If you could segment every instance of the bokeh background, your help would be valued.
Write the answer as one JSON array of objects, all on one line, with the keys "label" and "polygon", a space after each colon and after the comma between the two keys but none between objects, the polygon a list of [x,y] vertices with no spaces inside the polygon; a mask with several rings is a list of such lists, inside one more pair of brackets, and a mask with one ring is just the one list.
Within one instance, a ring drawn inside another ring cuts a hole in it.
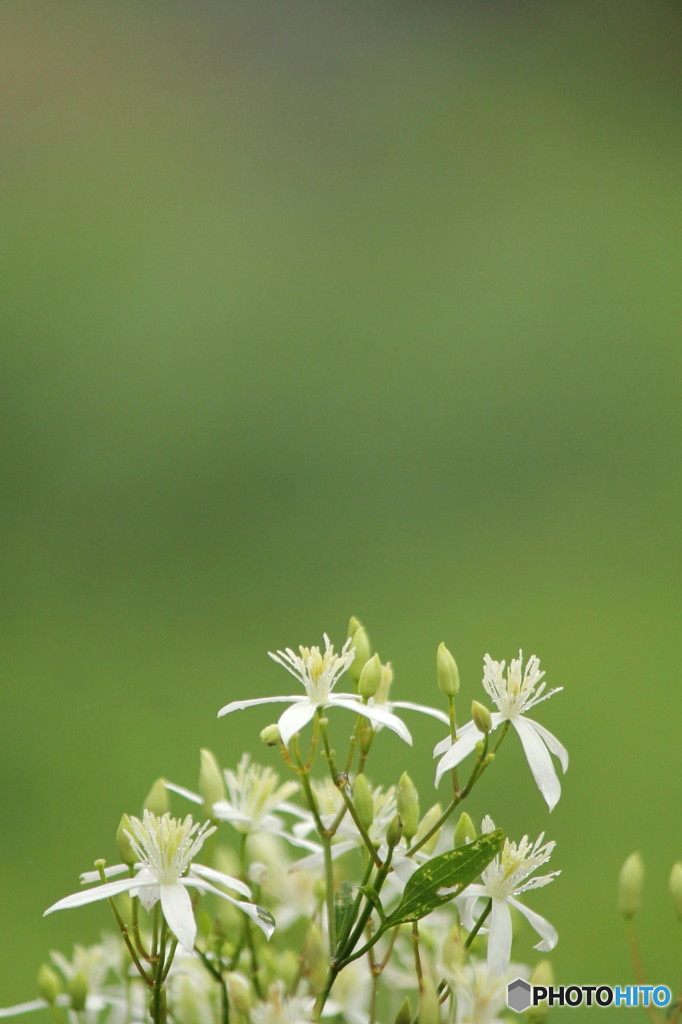
[{"label": "bokeh background", "polygon": [[[341,643],[349,614],[362,617],[382,658],[392,660],[403,699],[435,701],[434,649],[444,639],[459,660],[465,702],[479,695],[482,655],[539,654],[552,684],[566,687],[540,715],[573,754],[561,801],[550,819],[516,743],[508,742],[473,806],[513,833],[548,831],[564,875],[532,903],[560,929],[554,963],[560,981],[625,983],[634,979],[613,897],[618,866],[634,848],[646,856],[648,884],[641,929],[648,980],[679,986],[682,936],[669,907],[666,875],[682,853],[679,671],[680,343],[681,15],[675,2],[521,3],[122,2],[111,5],[5,2],[1,11],[2,494],[0,538],[4,584],[0,777],[2,781],[0,1005],[32,997],[36,969],[48,950],[95,938],[108,917],[102,906],[40,918],[97,856],[115,857],[112,834],[124,809],[134,813],[159,774],[195,786],[200,745],[232,765],[271,717],[266,709],[217,723],[215,713],[228,699],[283,691],[284,675],[266,658],[268,648],[318,642],[324,629]],[[385,781],[405,767],[430,787],[438,725],[413,720],[414,751],[383,733]]]}]

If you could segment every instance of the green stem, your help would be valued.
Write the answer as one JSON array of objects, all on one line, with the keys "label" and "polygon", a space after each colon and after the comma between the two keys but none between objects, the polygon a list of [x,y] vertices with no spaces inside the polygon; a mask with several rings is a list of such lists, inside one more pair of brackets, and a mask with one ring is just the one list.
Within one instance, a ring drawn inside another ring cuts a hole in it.
[{"label": "green stem", "polygon": [[163,919],[159,944],[158,957],[153,988],[152,1007],[152,1019],[155,1024],[166,1024],[166,1012],[164,986],[163,983],[166,946],[168,931],[165,919]]},{"label": "green stem", "polygon": [[327,762],[331,778],[334,784],[340,792],[346,806],[361,836],[369,854],[378,869],[381,865],[381,861],[378,855],[375,845],[372,841],[364,825],[360,819],[350,796],[347,791],[348,780],[347,773],[342,773],[337,770],[333,752],[330,746],[326,725],[323,718],[320,722],[320,728],[324,750],[324,755]]},{"label": "green stem", "polygon": [[[153,987],[153,980],[147,974],[137,954],[133,944],[130,938],[128,928],[121,915],[115,903],[114,899],[110,897],[108,901],[116,920],[119,930],[137,970],[143,980],[149,987]],[[99,860],[96,864],[102,882],[106,882],[106,876],[104,872],[104,862]]]},{"label": "green stem", "polygon": [[208,971],[220,986],[221,990],[221,1024],[230,1024],[230,1015],[229,1000],[226,983],[221,972],[214,967],[202,951],[195,947],[195,951]]},{"label": "green stem", "polygon": [[476,922],[467,939],[464,945],[465,949],[469,949],[480,929],[490,914],[492,909],[492,899],[490,899],[484,910]]}]

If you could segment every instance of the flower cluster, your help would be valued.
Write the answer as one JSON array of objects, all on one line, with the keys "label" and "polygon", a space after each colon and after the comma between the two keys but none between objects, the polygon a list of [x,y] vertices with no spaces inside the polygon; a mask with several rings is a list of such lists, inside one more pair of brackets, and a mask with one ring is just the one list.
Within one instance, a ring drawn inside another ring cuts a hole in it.
[{"label": "flower cluster", "polygon": [[[373,653],[364,627],[354,618],[339,653],[325,634],[323,646],[280,650],[269,655],[301,684],[303,693],[230,701],[218,716],[274,703],[288,705],[275,722],[262,729],[261,738],[281,766],[259,765],[247,751],[234,767],[222,769],[212,752],[202,749],[197,789],[161,779],[153,786],[140,817],[124,814],[117,832],[118,863],[99,862],[81,877],[82,889],[49,906],[45,914],[106,900],[112,910],[115,932],[90,950],[77,946],[71,961],[54,952],[38,973],[38,999],[0,1010],[2,1018],[49,1006],[57,1019],[89,1024],[315,1024],[323,1019],[360,1024],[487,1024],[507,1020],[506,985],[510,979],[532,977],[532,967],[511,960],[517,944],[528,949],[527,935],[513,935],[512,912],[524,917],[539,939],[534,948],[545,954],[557,944],[557,931],[525,901],[527,895],[551,882],[560,872],[539,873],[553,855],[553,841],[509,838],[485,815],[478,830],[464,805],[492,765],[511,727],[520,740],[534,779],[551,811],[561,796],[553,755],[565,771],[569,760],[559,740],[526,713],[558,691],[547,690],[537,657],[498,662],[485,655],[482,687],[497,711],[473,700],[471,720],[458,726],[459,674],[453,657],[442,643],[435,658],[442,708],[393,699],[393,669]],[[436,785],[449,778],[449,798],[424,802],[408,773],[401,770],[389,786],[371,783],[371,765],[391,766],[387,743],[413,743],[403,712],[422,714],[449,731],[435,746]],[[199,817],[175,816],[170,801],[192,803]],[[345,693],[336,690],[343,676],[350,681]],[[535,966],[547,976],[546,960]],[[351,713],[336,719],[335,708]]]}]

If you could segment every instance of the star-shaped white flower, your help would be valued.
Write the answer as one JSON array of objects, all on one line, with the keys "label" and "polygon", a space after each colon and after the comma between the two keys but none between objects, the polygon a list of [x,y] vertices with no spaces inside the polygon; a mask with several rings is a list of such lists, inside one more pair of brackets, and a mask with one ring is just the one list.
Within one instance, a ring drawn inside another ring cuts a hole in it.
[{"label": "star-shaped white flower", "polygon": [[[561,871],[554,871],[542,876],[529,877],[535,870],[548,861],[555,847],[555,842],[543,843],[543,832],[533,845],[525,835],[518,844],[506,839],[502,850],[482,873],[483,883],[469,885],[462,894],[463,922],[470,930],[486,906],[479,901],[486,898],[492,901],[488,930],[487,964],[493,974],[502,974],[509,966],[512,940],[512,926],[510,906],[515,908],[525,917],[542,940],[533,948],[543,952],[553,949],[558,940],[557,932],[547,920],[528,908],[516,898],[520,894],[549,884]],[[494,825],[490,817],[485,817],[482,824],[483,833],[494,831]],[[442,889],[442,895],[454,890]]]},{"label": "star-shaped white flower", "polygon": [[317,711],[329,707],[340,707],[365,717],[375,724],[382,724],[391,729],[408,743],[412,742],[410,733],[400,718],[383,708],[363,704],[355,694],[333,692],[336,683],[352,662],[355,654],[350,637],[338,655],[332,646],[326,633],[324,637],[325,648],[323,653],[316,645],[310,648],[300,646],[298,655],[291,649],[269,653],[271,658],[290,672],[305,688],[305,696],[299,695],[275,696],[230,702],[218,712],[218,717],[253,706],[271,703],[287,703],[291,705],[279,716],[278,727],[282,741],[286,746],[293,736],[310,722]]},{"label": "star-shaped white flower", "polygon": [[[522,652],[517,659],[512,659],[505,677],[505,662],[498,662],[485,655],[484,664],[483,686],[499,710],[491,714],[492,731],[505,721],[509,721],[518,734],[535,781],[551,812],[561,795],[561,785],[549,753],[558,757],[564,773],[568,766],[568,752],[551,732],[534,720],[527,717],[525,712],[564,688],[558,687],[545,693],[544,671],[540,671],[538,658],[532,655],[522,671]],[[436,773],[436,786],[445,773],[460,763],[484,737],[471,720],[458,730],[455,743],[448,736],[434,748],[434,756],[441,756]]]},{"label": "star-shaped white flower", "polygon": [[[188,888],[192,887],[218,896],[233,904],[254,920],[269,938],[275,926],[268,912],[252,903],[238,900],[216,887],[225,886],[250,899],[250,889],[241,881],[204,865],[192,863],[192,859],[199,851],[205,840],[216,829],[207,823],[200,826],[189,815],[182,821],[165,814],[160,818],[145,809],[142,820],[131,817],[131,832],[126,832],[137,860],[133,876],[101,884],[63,898],[46,910],[45,914],[82,905],[128,892],[138,897],[147,911],[159,901],[166,922],[182,947],[192,952],[197,930]],[[121,864],[106,869],[105,874],[108,878],[129,871],[128,866]],[[99,874],[90,872],[80,876],[83,883],[99,881]]]}]

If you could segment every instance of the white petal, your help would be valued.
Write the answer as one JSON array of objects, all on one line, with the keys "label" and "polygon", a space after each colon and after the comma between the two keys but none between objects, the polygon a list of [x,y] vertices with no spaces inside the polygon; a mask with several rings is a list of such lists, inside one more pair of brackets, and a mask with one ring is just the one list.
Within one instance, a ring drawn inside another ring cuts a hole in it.
[{"label": "white petal", "polygon": [[412,736],[402,720],[385,709],[362,704],[355,700],[349,700],[344,696],[340,699],[335,695],[330,698],[329,704],[344,707],[366,717],[372,722],[384,725],[393,731],[408,744],[412,744]]},{"label": "white petal", "polygon": [[67,909],[88,904],[101,899],[107,899],[133,889],[139,885],[137,877],[133,877],[105,883],[94,888],[80,891],[63,898],[52,905],[44,912],[43,917],[57,910]]},{"label": "white petal", "polygon": [[548,805],[550,812],[554,807],[560,798],[561,786],[549,753],[543,741],[536,732],[531,722],[520,716],[512,720],[521,741],[527,760],[536,783]]},{"label": "white petal", "polygon": [[49,1004],[43,1000],[35,1000],[33,1001],[15,1005],[5,1008],[0,1008],[0,1018],[13,1016],[29,1012],[40,1009],[47,1008]]},{"label": "white petal", "polygon": [[165,782],[165,788],[170,791],[174,792],[186,798],[192,802],[199,805],[203,804],[203,800],[201,796],[186,788],[169,782]]},{"label": "white petal", "polygon": [[267,918],[262,915],[266,912],[257,905],[249,902],[239,901],[223,891],[215,887],[205,880],[193,877],[186,877],[180,880],[185,885],[219,896],[232,904],[252,919],[269,939],[275,929],[269,914]]},{"label": "white petal", "polygon": [[493,898],[488,938],[487,962],[492,974],[503,975],[509,966],[512,941],[512,925],[510,912],[505,900]]},{"label": "white petal", "polygon": [[[104,870],[104,874],[107,879],[130,871],[128,865],[122,864],[107,866]],[[80,874],[80,878],[81,884],[90,884],[101,881],[101,874],[97,871],[85,872]]]},{"label": "white petal", "polygon": [[534,946],[535,949],[544,952],[552,950],[556,945],[558,941],[558,934],[555,928],[544,918],[538,914],[532,911],[522,903],[512,897],[508,897],[508,902],[513,906],[525,917],[536,932],[543,939],[540,943]]},{"label": "white petal", "polygon": [[190,874],[196,874],[217,884],[223,885],[234,890],[249,899],[251,898],[251,892],[249,887],[242,881],[205,865],[195,863],[191,865]]},{"label": "white petal", "polygon": [[305,698],[301,698],[298,702],[283,712],[278,721],[278,727],[282,743],[287,747],[292,736],[298,732],[308,724],[314,716],[316,711],[316,705]]},{"label": "white petal", "polygon": [[530,724],[545,743],[551,753],[555,755],[559,760],[564,773],[568,770],[569,756],[567,750],[551,732],[537,722],[525,716],[524,717],[526,722]]},{"label": "white petal", "polygon": [[167,924],[178,940],[181,946],[189,952],[193,950],[197,929],[190,897],[185,886],[179,883],[160,885],[160,899],[162,911]]},{"label": "white petal", "polygon": [[438,709],[412,702],[396,701],[390,701],[391,708],[397,708],[416,711],[433,717],[445,724],[449,724],[449,718],[448,714]]},{"label": "white petal", "polygon": [[470,730],[465,726],[455,742],[442,757],[438,764],[436,772],[435,785],[438,785],[444,773],[456,766],[472,752],[479,741],[483,739],[483,734],[471,723],[467,723],[473,726]]},{"label": "white petal", "polygon": [[300,695],[293,695],[291,696],[276,696],[253,699],[242,701],[234,701],[221,708],[218,713],[219,718],[234,711],[241,710],[254,706],[270,703],[294,703],[307,700],[307,698]]}]

